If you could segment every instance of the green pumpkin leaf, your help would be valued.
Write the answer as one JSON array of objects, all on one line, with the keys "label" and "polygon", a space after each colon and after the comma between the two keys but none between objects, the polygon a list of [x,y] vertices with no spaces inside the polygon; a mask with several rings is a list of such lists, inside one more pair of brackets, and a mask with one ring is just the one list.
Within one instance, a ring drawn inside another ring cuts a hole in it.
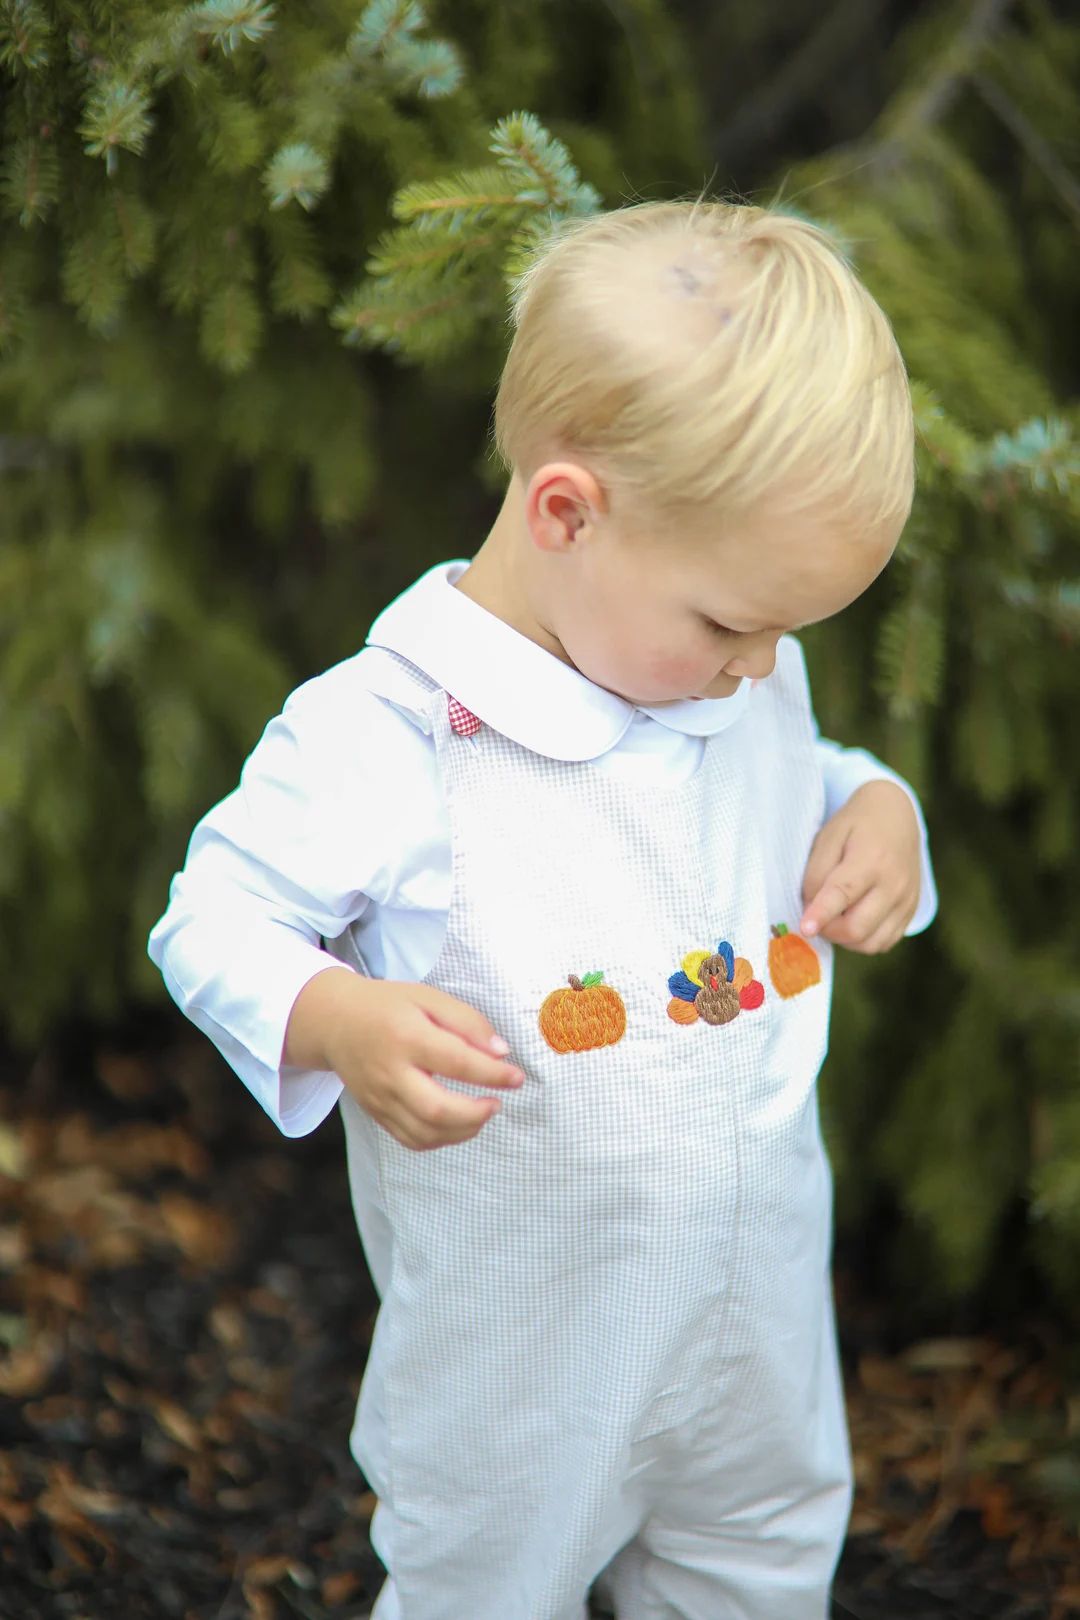
[{"label": "green pumpkin leaf", "polygon": [[583,988],[588,988],[600,984],[603,979],[603,972],[592,972],[583,976],[582,983]]}]

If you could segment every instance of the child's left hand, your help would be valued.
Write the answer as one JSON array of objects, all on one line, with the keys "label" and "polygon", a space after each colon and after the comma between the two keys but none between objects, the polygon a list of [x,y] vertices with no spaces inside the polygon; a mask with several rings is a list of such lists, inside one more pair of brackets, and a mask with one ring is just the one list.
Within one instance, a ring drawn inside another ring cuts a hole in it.
[{"label": "child's left hand", "polygon": [[909,796],[892,782],[880,780],[864,784],[823,826],[812,847],[803,880],[804,911],[799,927],[803,935],[819,934],[828,941],[869,955],[886,951],[901,939],[918,905],[921,877],[921,833]]}]

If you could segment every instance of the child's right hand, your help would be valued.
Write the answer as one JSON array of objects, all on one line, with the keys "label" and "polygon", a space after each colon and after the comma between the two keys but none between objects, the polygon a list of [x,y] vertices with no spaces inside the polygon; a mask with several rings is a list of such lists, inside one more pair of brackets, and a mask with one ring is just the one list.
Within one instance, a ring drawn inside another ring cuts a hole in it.
[{"label": "child's right hand", "polygon": [[283,1062],[292,1066],[332,1070],[370,1116],[406,1147],[422,1151],[472,1139],[502,1105],[497,1098],[473,1099],[443,1087],[433,1077],[435,1073],[484,1087],[517,1087],[523,1082],[523,1072],[501,1060],[509,1048],[480,1012],[444,992],[421,984],[367,979],[344,967],[321,971],[303,987],[294,1004],[286,1032]]}]

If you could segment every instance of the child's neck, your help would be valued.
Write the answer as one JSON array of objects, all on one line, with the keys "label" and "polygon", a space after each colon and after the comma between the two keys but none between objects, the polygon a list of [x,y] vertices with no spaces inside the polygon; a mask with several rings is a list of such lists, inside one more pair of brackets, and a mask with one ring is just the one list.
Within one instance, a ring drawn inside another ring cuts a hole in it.
[{"label": "child's neck", "polygon": [[520,500],[512,482],[494,525],[468,568],[455,583],[457,589],[498,618],[563,662],[571,662],[557,638],[541,621],[533,602],[524,561],[528,557],[529,538],[520,509]]}]

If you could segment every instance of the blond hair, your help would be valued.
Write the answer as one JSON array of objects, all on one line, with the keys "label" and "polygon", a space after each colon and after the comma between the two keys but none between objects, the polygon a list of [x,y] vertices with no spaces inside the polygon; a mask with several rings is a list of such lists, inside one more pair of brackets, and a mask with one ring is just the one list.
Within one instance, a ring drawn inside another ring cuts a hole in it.
[{"label": "blond hair", "polygon": [[638,204],[569,223],[544,243],[517,283],[513,301],[515,333],[499,386],[495,414],[496,446],[507,465],[527,478],[542,460],[562,451],[578,455],[618,494],[651,512],[747,512],[767,498],[805,508],[822,506],[863,526],[907,518],[913,490],[913,424],[906,370],[888,320],[824,229],[777,209],[700,201]]}]

